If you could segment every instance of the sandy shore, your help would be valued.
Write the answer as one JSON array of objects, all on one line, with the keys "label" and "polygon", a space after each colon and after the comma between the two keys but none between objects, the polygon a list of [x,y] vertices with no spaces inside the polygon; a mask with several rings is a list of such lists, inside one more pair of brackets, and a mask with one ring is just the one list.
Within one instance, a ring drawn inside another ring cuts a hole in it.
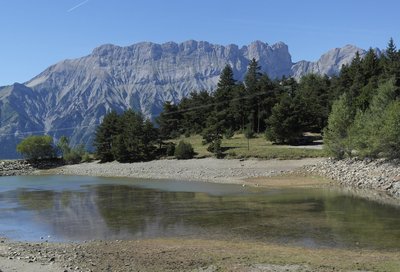
[{"label": "sandy shore", "polygon": [[242,183],[245,179],[274,176],[303,167],[303,166],[315,164],[325,159],[318,158],[314,158],[298,160],[240,160],[236,159],[228,160],[221,160],[213,158],[206,158],[202,159],[182,160],[159,160],[155,161],[124,164],[116,162],[104,163],[101,164],[97,162],[69,165],[43,172],[49,174],[79,175],[92,176],[122,177],[183,180],[192,181],[202,181],[222,183]]}]

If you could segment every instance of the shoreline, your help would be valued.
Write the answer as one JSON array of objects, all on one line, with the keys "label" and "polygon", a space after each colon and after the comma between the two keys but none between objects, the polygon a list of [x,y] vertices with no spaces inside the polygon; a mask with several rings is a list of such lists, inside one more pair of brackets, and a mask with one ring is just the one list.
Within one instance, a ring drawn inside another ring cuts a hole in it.
[{"label": "shoreline", "polygon": [[291,172],[306,166],[314,165],[325,159],[315,158],[296,160],[244,160],[234,159],[224,160],[212,158],[201,158],[203,159],[179,160],[159,160],[144,162],[131,163],[127,164],[115,162],[101,163],[95,162],[72,165],[67,165],[53,169],[40,171],[40,174],[73,175],[84,176],[113,177],[139,178],[152,179],[167,179],[208,182],[238,184],[245,184],[245,180],[254,178],[279,176],[285,173]]},{"label": "shoreline", "polygon": [[[20,242],[0,238],[0,271],[31,271],[36,272],[59,271],[173,271],[177,270],[194,271],[282,271],[324,271],[336,269],[350,271],[361,269],[367,271],[395,271],[400,264],[400,253],[387,250],[382,250],[327,248],[305,248],[288,245],[245,241],[199,240],[166,238],[155,239],[116,241],[95,241],[52,243],[44,242]],[[212,158],[186,160],[165,160],[127,164],[114,162],[101,164],[96,162],[69,165],[43,170],[31,168],[31,172],[22,172],[31,175],[71,175],[165,179],[207,182],[240,184],[248,186],[280,187],[332,185],[358,195],[357,189],[366,190],[364,197],[373,199],[387,197],[384,203],[399,204],[398,199],[387,196],[385,188],[396,188],[396,181],[392,178],[400,174],[400,168],[395,165],[390,166],[385,162],[356,161],[354,160],[336,161],[324,158],[295,160],[220,160]],[[380,178],[379,186],[373,187],[374,181]],[[337,255],[343,256],[339,261]],[[354,259],[359,260],[354,265]]]},{"label": "shoreline", "polygon": [[62,165],[50,162],[33,165],[23,160],[7,161],[0,161],[0,176],[31,175],[66,175],[133,178],[154,179],[166,179],[249,185],[254,186],[287,186],[312,185],[316,183],[300,181],[298,185],[293,181],[280,183],[276,180],[271,180],[271,178],[293,173],[299,175],[318,176],[344,189],[368,190],[377,194],[386,194],[396,201],[400,200],[400,163],[396,161],[374,160],[366,159],[362,160],[352,159],[337,160],[329,158],[308,158],[296,160],[281,160],[273,159],[269,160],[249,159],[218,159],[209,157],[200,159],[180,160],[173,159],[155,160],[146,162],[126,163],[110,162],[104,163],[94,162],[71,165]]}]

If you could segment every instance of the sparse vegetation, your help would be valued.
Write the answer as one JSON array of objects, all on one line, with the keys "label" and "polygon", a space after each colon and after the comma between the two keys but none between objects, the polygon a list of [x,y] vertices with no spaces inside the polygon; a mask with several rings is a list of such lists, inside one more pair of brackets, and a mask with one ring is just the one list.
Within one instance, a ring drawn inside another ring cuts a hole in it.
[{"label": "sparse vegetation", "polygon": [[[265,140],[264,136],[261,134],[256,134],[253,138],[249,139],[251,148],[248,151],[246,137],[242,134],[235,134],[231,139],[221,139],[221,150],[226,158],[249,158],[272,159],[294,159],[318,157],[322,157],[326,156],[326,151],[318,149],[292,147],[287,145],[277,145]],[[183,137],[171,140],[176,143],[183,139],[192,145],[197,157],[210,157],[215,155],[208,150],[208,146],[203,144],[202,136],[198,135],[194,135],[187,138]]]}]

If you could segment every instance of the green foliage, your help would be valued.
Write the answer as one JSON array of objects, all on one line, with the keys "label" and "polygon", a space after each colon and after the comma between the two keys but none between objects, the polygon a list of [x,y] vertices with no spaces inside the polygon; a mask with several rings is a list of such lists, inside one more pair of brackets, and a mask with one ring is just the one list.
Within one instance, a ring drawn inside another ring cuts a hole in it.
[{"label": "green foliage", "polygon": [[160,114],[156,120],[159,126],[160,137],[162,140],[174,138],[178,137],[180,133],[179,134],[180,129],[179,122],[182,118],[182,116],[179,110],[178,106],[177,106],[173,104],[169,101],[166,101],[163,106],[163,110]]},{"label": "green foliage", "polygon": [[63,160],[68,164],[76,164],[81,162],[82,160],[82,158],[85,153],[84,147],[85,146],[81,145],[77,147],[70,150],[72,151],[69,152],[64,154],[63,156]]},{"label": "green foliage", "polygon": [[82,162],[82,158],[85,153],[85,149],[83,145],[78,145],[77,147],[73,148],[70,147],[69,140],[66,136],[62,136],[58,142],[57,145],[58,150],[60,151],[63,159],[66,164],[74,164]]},{"label": "green foliage", "polygon": [[87,152],[85,152],[82,157],[81,161],[84,162],[89,162],[93,161],[93,159],[91,155]]},{"label": "green foliage", "polygon": [[327,125],[327,121],[330,110],[330,105],[328,92],[330,85],[329,78],[320,76],[314,74],[310,74],[301,78],[298,88],[295,94],[295,98],[293,102],[297,104],[296,107],[301,107],[301,118],[303,119],[301,123],[304,127],[303,131],[316,132],[320,132]]},{"label": "green foliage", "polygon": [[180,141],[176,147],[175,149],[175,153],[174,154],[177,159],[192,159],[194,155],[194,151],[192,145],[183,141]]},{"label": "green foliage", "polygon": [[[175,138],[178,134],[187,136],[199,134],[203,135],[203,143],[210,144],[209,149],[214,150],[214,146],[226,134],[228,138],[236,132],[243,133],[264,133],[269,141],[281,144],[298,144],[306,141],[305,132],[321,133],[324,129],[327,148],[331,155],[339,157],[356,155],[362,157],[368,156],[377,157],[389,154],[382,144],[383,136],[378,136],[386,119],[390,115],[386,111],[387,107],[400,96],[400,54],[391,38],[385,53],[378,56],[375,50],[369,49],[363,58],[358,52],[351,63],[343,66],[339,75],[331,77],[310,74],[305,76],[298,82],[292,78],[271,79],[265,74],[260,73],[261,69],[256,59],[250,60],[244,82],[236,82],[233,77],[234,73],[231,67],[227,65],[221,73],[217,88],[213,94],[204,91],[194,92],[175,106],[167,104],[160,116],[160,129],[165,131],[160,139]],[[333,107],[335,101],[340,101]]]},{"label": "green foliage", "polygon": [[324,131],[324,143],[325,147],[329,154],[335,157],[339,158],[343,158],[346,154],[350,154],[352,150],[349,150],[347,137],[348,135],[348,130],[353,121],[354,115],[351,110],[348,99],[346,95],[342,95],[333,105],[331,114],[329,116],[328,125]]},{"label": "green foliage", "polygon": [[376,157],[398,158],[399,151],[396,145],[400,136],[396,123],[399,119],[400,114],[396,92],[396,88],[394,80],[389,80],[379,86],[371,100],[369,107],[364,111],[358,109],[356,114],[353,114],[351,100],[344,94],[334,105],[332,111],[329,117],[328,126],[325,131],[324,140],[325,146],[332,155],[338,158],[342,158],[346,155],[349,156],[356,155],[362,158],[367,157],[378,158]]},{"label": "green foliage", "polygon": [[101,124],[97,127],[95,135],[94,144],[96,151],[96,158],[102,162],[113,161],[114,157],[112,148],[113,146],[112,144],[116,136],[121,133],[121,127],[119,115],[115,111],[111,111],[111,112],[105,115],[103,120]]},{"label": "green foliage", "polygon": [[17,150],[24,158],[33,160],[54,158],[56,155],[55,149],[53,145],[53,138],[47,134],[43,136],[30,136],[21,141],[17,146]]},{"label": "green foliage", "polygon": [[379,136],[381,145],[382,156],[391,159],[396,159],[400,158],[400,101],[393,101],[387,108],[384,115],[383,122],[381,128],[379,132]]},{"label": "green foliage", "polygon": [[166,155],[169,156],[174,156],[176,145],[173,143],[168,143],[166,146]]},{"label": "green foliage", "polygon": [[156,155],[157,151],[155,146],[157,142],[160,143],[159,139],[160,139],[158,131],[149,120],[145,120],[141,114],[136,113],[132,110],[126,110],[123,114],[119,115],[114,112],[109,113],[105,116],[103,121],[98,128],[96,132],[95,142],[96,150],[96,156],[103,162],[116,160],[120,162],[130,162],[152,160]]},{"label": "green foliage", "polygon": [[217,158],[221,158],[223,157],[223,153],[221,145],[221,139],[217,139],[210,143],[210,144],[207,149],[209,152],[214,154]]},{"label": "green foliage", "polygon": [[[376,157],[387,156],[390,152],[385,144],[384,140],[386,135],[390,135],[390,131],[388,131],[388,127],[384,128],[387,121],[393,114],[393,110],[391,106],[396,100],[396,88],[392,79],[379,86],[376,93],[373,97],[369,108],[365,111],[358,111],[353,124],[349,127],[349,135],[348,140],[353,150],[356,151],[357,156],[362,157]],[[392,111],[390,114],[389,109]]]},{"label": "green foliage", "polygon": [[272,110],[272,114],[267,121],[268,126],[266,132],[266,138],[271,141],[277,143],[284,144],[282,143],[294,144],[298,142],[302,137],[304,130],[304,126],[302,122],[302,108],[298,106],[294,99],[288,95],[284,95],[279,103],[275,105]]}]

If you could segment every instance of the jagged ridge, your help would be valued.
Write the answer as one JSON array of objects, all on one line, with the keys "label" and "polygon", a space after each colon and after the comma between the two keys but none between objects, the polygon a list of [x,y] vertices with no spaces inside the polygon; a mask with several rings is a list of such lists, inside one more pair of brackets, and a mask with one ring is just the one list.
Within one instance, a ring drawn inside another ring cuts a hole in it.
[{"label": "jagged ridge", "polygon": [[71,137],[72,144],[83,143],[90,146],[95,128],[107,111],[113,109],[120,111],[130,108],[140,111],[147,117],[153,117],[159,114],[164,100],[177,102],[194,90],[205,90],[212,91],[215,87],[221,71],[227,63],[231,65],[237,79],[242,80],[246,71],[249,60],[256,58],[264,71],[272,78],[287,76],[299,77],[309,72],[332,75],[336,74],[342,65],[350,62],[357,50],[362,56],[366,51],[352,46],[346,46],[341,49],[334,49],[325,54],[316,62],[303,61],[293,64],[287,45],[281,42],[271,45],[260,41],[256,41],[247,46],[239,47],[233,44],[225,46],[212,44],[202,41],[191,40],[179,44],[172,42],[161,44],[145,42],[123,47],[107,44],[97,48],[89,55],[81,58],[59,62],[24,84],[17,84],[0,88],[0,145],[4,147],[0,151],[0,158],[9,158],[16,157],[15,146],[28,132],[47,133],[58,139],[62,134]]}]

